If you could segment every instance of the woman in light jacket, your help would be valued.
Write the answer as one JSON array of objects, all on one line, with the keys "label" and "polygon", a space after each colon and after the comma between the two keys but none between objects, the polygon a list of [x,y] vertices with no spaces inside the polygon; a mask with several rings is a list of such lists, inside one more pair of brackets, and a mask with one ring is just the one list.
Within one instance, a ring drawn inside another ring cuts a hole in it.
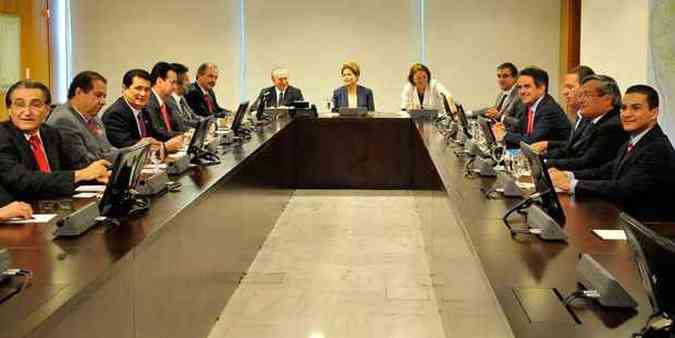
[{"label": "woman in light jacket", "polygon": [[453,100],[451,95],[445,87],[438,81],[432,78],[429,68],[422,64],[416,62],[410,69],[408,77],[408,83],[405,84],[401,95],[401,106],[402,110],[437,110],[440,114],[447,113],[443,101],[444,97],[447,98],[450,108],[454,112],[455,108]]}]

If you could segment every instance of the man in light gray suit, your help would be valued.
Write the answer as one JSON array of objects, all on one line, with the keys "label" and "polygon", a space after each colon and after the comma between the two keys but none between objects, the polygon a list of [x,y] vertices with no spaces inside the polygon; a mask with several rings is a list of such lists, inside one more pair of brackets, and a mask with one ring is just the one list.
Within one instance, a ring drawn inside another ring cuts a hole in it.
[{"label": "man in light gray suit", "polygon": [[105,104],[107,93],[107,81],[101,74],[91,71],[85,71],[78,74],[73,80],[68,91],[68,102],[54,109],[47,120],[47,124],[58,129],[62,136],[65,143],[73,147],[74,151],[82,152],[90,163],[102,159],[112,162],[118,152],[108,141],[103,124],[97,114]]},{"label": "man in light gray suit", "polygon": [[513,63],[507,62],[497,66],[497,80],[500,91],[496,97],[494,106],[472,111],[473,116],[479,115],[491,118],[502,122],[508,127],[513,127],[517,125],[520,117],[525,109],[519,97],[516,84],[518,76],[518,71],[516,67]]}]

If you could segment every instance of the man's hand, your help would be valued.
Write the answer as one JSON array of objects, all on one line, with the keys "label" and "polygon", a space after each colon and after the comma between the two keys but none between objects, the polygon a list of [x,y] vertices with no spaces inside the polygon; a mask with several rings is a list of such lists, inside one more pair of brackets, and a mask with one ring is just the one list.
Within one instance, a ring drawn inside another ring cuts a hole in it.
[{"label": "man's hand", "polygon": [[103,160],[99,160],[92,163],[87,167],[83,169],[79,170],[75,172],[75,183],[82,181],[90,181],[95,180],[102,183],[107,183],[111,173],[108,169],[111,165],[109,161]]},{"label": "man's hand", "polygon": [[32,208],[29,204],[22,202],[13,202],[1,208],[0,209],[0,220],[5,220],[13,218],[28,219],[32,218],[33,212]]},{"label": "man's hand", "polygon": [[551,178],[553,185],[564,192],[569,192],[571,189],[571,184],[568,172],[564,172],[554,168],[549,168],[549,174]]},{"label": "man's hand", "polygon": [[184,141],[184,137],[183,134],[174,137],[170,139],[164,143],[165,148],[168,153],[173,153],[179,151],[183,146]]},{"label": "man's hand", "polygon": [[493,132],[495,136],[497,142],[503,142],[506,132],[505,127],[503,123],[499,122],[500,123],[496,123],[493,127]]},{"label": "man's hand", "polygon": [[490,118],[498,120],[499,119],[501,115],[499,111],[495,108],[497,107],[491,107],[493,108],[489,108],[485,113],[486,116]]},{"label": "man's hand", "polygon": [[547,151],[548,141],[541,141],[533,144],[531,144],[531,147],[540,154],[544,154]]}]

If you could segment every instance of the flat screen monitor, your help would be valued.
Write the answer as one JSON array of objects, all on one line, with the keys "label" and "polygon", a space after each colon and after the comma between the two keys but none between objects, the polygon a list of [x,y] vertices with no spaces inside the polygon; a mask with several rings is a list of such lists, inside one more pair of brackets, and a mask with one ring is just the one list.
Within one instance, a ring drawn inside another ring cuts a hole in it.
[{"label": "flat screen monitor", "polygon": [[232,130],[235,134],[239,134],[243,120],[246,114],[249,105],[249,101],[241,102],[234,117],[231,128]]},{"label": "flat screen monitor", "polygon": [[528,160],[530,167],[532,178],[535,186],[536,192],[540,194],[542,207],[547,214],[557,222],[560,226],[564,226],[565,222],[565,216],[558,197],[549,174],[548,169],[540,154],[536,152],[533,148],[524,142],[520,142],[521,151]]},{"label": "flat screen monitor", "polygon": [[458,103],[457,107],[457,111],[459,119],[459,124],[462,130],[467,138],[471,138],[471,135],[469,131],[469,124],[464,110],[462,105]]},{"label": "flat screen monitor", "polygon": [[212,124],[213,120],[212,118],[206,118],[201,120],[200,120],[198,125],[196,126],[195,131],[190,141],[188,149],[188,154],[193,157],[198,155],[203,152],[205,141],[208,134],[210,125]]},{"label": "flat screen monitor", "polygon": [[490,120],[485,118],[479,115],[477,118],[479,126],[486,141],[486,143],[489,149],[492,150],[498,146],[495,136],[493,132],[492,127]]},{"label": "flat screen monitor", "polygon": [[149,153],[150,147],[150,142],[142,142],[133,146],[121,149],[113,163],[111,176],[102,197],[99,207],[100,214],[107,217],[116,218],[125,216],[128,211],[127,205],[133,196],[130,192],[137,184]]},{"label": "flat screen monitor", "polygon": [[443,97],[443,102],[444,108],[447,114],[447,116],[449,116],[451,120],[455,121],[455,116],[454,116],[448,101],[446,96],[444,94]]},{"label": "flat screen monitor", "polygon": [[659,234],[651,228],[625,213],[619,215],[619,225],[624,229],[629,244],[633,252],[633,257],[642,281],[643,286],[647,294],[655,314],[666,314],[670,317],[675,314],[675,290],[673,286],[675,282],[675,242],[670,238]]}]

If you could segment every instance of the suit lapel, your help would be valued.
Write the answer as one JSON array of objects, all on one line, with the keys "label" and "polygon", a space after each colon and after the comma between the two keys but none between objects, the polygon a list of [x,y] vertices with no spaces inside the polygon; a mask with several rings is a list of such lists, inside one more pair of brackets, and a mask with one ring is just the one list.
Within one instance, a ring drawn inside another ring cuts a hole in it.
[{"label": "suit lapel", "polygon": [[60,161],[58,149],[55,138],[52,138],[50,133],[44,132],[43,127],[40,131],[41,138],[50,167],[52,171],[59,170],[60,166]]},{"label": "suit lapel", "polygon": [[615,179],[621,175],[622,171],[625,167],[629,166],[635,161],[639,154],[644,148],[644,145],[650,143],[655,136],[656,135],[658,126],[656,126],[641,138],[629,154],[626,152],[630,139],[622,148],[622,156],[613,175]]},{"label": "suit lapel", "polygon": [[38,170],[38,166],[29,143],[26,139],[24,134],[15,127],[10,123],[10,128],[15,134],[15,139],[18,145],[19,154],[21,163],[28,166],[30,170]]}]

